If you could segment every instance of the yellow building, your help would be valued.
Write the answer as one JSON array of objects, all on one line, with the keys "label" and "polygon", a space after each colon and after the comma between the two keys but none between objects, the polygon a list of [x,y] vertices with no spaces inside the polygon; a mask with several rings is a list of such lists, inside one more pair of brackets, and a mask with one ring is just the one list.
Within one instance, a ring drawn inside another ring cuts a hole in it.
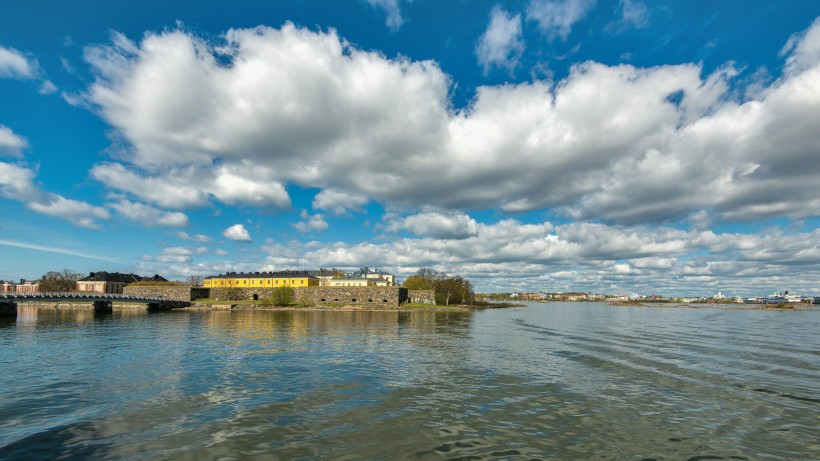
[{"label": "yellow building", "polygon": [[281,271],[279,272],[252,272],[246,273],[242,272],[238,273],[232,272],[215,276],[209,276],[203,279],[203,287],[208,288],[264,288],[291,287],[295,288],[313,286],[319,286],[319,279],[306,272],[294,271]]}]

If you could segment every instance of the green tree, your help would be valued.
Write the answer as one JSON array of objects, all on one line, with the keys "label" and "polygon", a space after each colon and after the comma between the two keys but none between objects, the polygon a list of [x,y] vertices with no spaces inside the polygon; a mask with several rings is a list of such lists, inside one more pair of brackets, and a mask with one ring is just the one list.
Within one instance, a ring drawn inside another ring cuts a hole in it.
[{"label": "green tree", "polygon": [[424,268],[419,270],[413,275],[409,276],[404,282],[403,286],[412,290],[430,290],[434,291],[435,295],[436,304],[442,305],[457,304],[465,304],[472,303],[474,299],[474,292],[471,282],[466,278],[459,276],[450,276],[445,273],[438,272],[429,268]]},{"label": "green tree", "polygon": [[275,306],[289,306],[295,299],[295,291],[292,287],[284,286],[282,287],[272,288],[272,301]]},{"label": "green tree", "polygon": [[64,269],[61,271],[50,271],[45,274],[40,281],[40,285],[39,290],[45,292],[61,292],[76,291],[76,282],[83,277],[83,275],[70,269]]},{"label": "green tree", "polygon": [[404,281],[403,286],[412,290],[434,290],[435,288],[436,282],[439,278],[441,274],[434,270],[429,268],[424,268],[418,270],[415,274],[410,276]]}]

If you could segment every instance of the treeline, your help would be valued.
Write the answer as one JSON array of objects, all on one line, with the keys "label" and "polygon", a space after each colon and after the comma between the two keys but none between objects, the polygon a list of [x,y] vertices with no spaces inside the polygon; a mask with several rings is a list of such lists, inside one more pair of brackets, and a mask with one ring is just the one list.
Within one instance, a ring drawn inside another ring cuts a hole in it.
[{"label": "treeline", "polygon": [[466,278],[459,276],[451,276],[445,273],[436,271],[429,268],[423,268],[407,278],[403,284],[403,286],[411,290],[432,290],[435,294],[435,301],[437,305],[462,304],[473,304],[475,296],[471,282]]}]

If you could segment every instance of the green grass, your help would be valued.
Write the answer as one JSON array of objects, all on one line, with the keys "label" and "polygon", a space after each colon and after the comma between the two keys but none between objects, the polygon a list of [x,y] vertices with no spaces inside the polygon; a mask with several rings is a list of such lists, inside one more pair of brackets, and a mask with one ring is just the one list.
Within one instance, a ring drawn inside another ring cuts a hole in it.
[{"label": "green grass", "polygon": [[463,306],[455,305],[445,306],[441,305],[421,303],[405,303],[400,306],[400,308],[405,309],[444,309],[459,308]]}]

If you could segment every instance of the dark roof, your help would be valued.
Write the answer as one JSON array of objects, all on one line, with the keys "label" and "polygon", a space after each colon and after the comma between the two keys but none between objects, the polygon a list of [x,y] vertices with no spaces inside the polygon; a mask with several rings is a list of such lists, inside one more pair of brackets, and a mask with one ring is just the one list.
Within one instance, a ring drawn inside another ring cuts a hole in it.
[{"label": "dark roof", "polygon": [[111,273],[104,271],[100,271],[98,272],[91,272],[88,276],[81,279],[79,281],[115,282],[130,283],[141,281],[152,281],[165,282],[168,280],[156,274],[152,277],[144,277],[134,274]]}]

